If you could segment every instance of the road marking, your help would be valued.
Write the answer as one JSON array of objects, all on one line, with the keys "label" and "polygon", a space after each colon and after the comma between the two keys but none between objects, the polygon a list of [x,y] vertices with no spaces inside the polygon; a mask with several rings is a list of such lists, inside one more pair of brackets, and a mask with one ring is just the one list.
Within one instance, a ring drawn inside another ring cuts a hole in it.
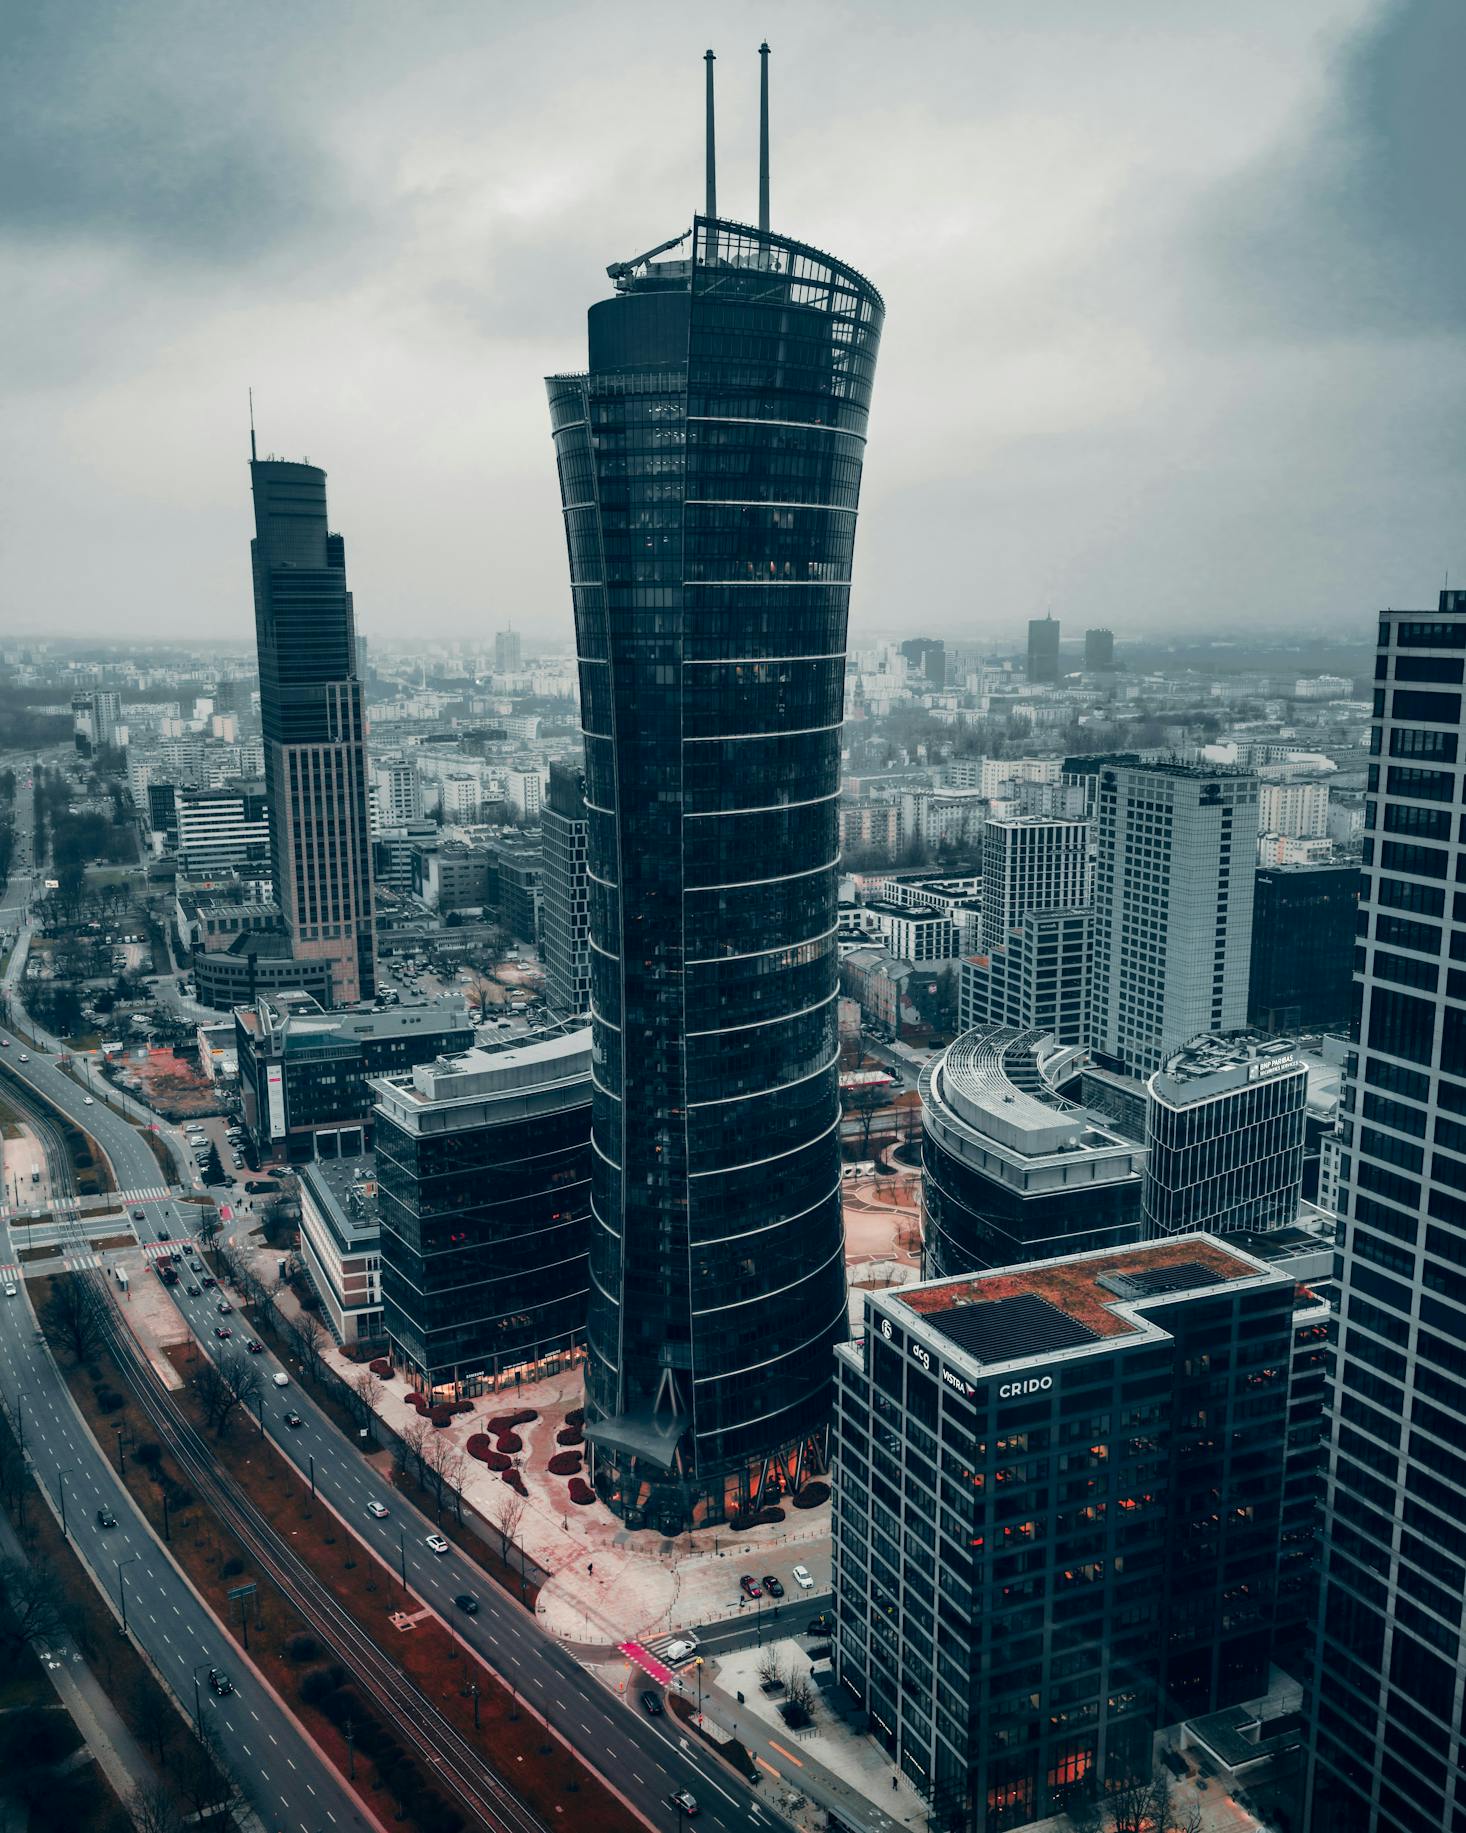
[{"label": "road marking", "polygon": [[798,1767],[803,1767],[802,1761],[795,1756],[771,1737],[768,1741],[770,1746]]}]

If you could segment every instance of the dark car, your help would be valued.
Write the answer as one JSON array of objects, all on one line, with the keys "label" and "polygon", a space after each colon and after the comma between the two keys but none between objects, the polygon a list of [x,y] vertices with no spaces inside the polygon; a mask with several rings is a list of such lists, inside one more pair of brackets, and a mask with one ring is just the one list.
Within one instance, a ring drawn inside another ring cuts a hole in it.
[{"label": "dark car", "polygon": [[228,1674],[222,1670],[215,1668],[209,1668],[207,1678],[209,1687],[218,1697],[227,1697],[235,1692],[234,1684]]},{"label": "dark car", "polygon": [[463,1593],[456,1596],[454,1601],[457,1607],[467,1615],[477,1615],[480,1609],[479,1601],[473,1594]]},{"label": "dark car", "polygon": [[226,1340],[232,1337],[232,1330],[226,1326],[220,1325],[215,1328],[215,1337],[221,1340]]},{"label": "dark car", "polygon": [[96,1510],[96,1524],[98,1528],[107,1529],[117,1527],[117,1518],[109,1509],[102,1507]]},{"label": "dark car", "polygon": [[770,1575],[765,1575],[762,1580],[763,1588],[768,1595],[776,1599],[782,1598],[784,1594],[784,1588],[781,1582],[777,1577]]},{"label": "dark car", "polygon": [[220,1299],[217,1303],[216,1308],[220,1315],[226,1315],[232,1313],[232,1305],[226,1300]]},{"label": "dark car", "polygon": [[833,1615],[828,1612],[822,1612],[807,1624],[806,1635],[812,1637],[827,1637],[833,1634],[835,1626]]},{"label": "dark car", "polygon": [[198,1285],[189,1282],[184,1288],[188,1296],[200,1296],[200,1289]]},{"label": "dark car", "polygon": [[288,1427],[293,1429],[302,1427],[304,1422],[301,1416],[294,1412],[290,1412],[285,1415],[285,1423]]},{"label": "dark car", "polygon": [[217,1281],[212,1275],[202,1275],[200,1282],[203,1288],[208,1289],[212,1289],[216,1287]]},{"label": "dark car", "polygon": [[132,1219],[139,1221],[145,1220],[145,1211],[140,1207],[134,1207],[131,1211]]},{"label": "dark car", "polygon": [[648,1716],[661,1716],[664,1711],[663,1699],[659,1692],[651,1690],[643,1690],[640,1694],[640,1704]]},{"label": "dark car", "polygon": [[250,1339],[245,1342],[245,1348],[250,1355],[255,1355],[263,1353],[263,1346],[258,1340]]},{"label": "dark car", "polygon": [[761,1588],[757,1581],[750,1575],[741,1575],[739,1582],[740,1588],[746,1598],[753,1600],[758,1599],[762,1595]]},{"label": "dark car", "polygon": [[169,1230],[161,1228],[158,1230],[157,1239],[161,1242],[168,1242],[171,1238],[171,1234]]}]

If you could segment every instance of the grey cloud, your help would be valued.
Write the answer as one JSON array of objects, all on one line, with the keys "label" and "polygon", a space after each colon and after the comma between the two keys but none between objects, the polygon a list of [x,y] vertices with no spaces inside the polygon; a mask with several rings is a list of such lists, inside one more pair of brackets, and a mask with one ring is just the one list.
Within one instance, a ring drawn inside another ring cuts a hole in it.
[{"label": "grey cloud", "polygon": [[1290,142],[1220,189],[1212,210],[1202,212],[1189,239],[1214,290],[1207,317],[1261,332],[1302,335],[1373,333],[1403,337],[1438,328],[1460,331],[1466,297],[1466,187],[1461,183],[1460,80],[1466,65],[1466,8],[1436,0],[1395,0],[1338,53],[1336,86],[1318,117],[1302,124]]}]

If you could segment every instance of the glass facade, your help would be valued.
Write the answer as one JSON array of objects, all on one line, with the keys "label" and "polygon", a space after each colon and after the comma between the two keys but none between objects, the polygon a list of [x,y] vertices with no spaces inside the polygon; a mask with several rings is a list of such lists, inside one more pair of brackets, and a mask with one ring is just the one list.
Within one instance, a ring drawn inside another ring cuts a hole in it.
[{"label": "glass facade", "polygon": [[412,1383],[447,1398],[469,1395],[560,1367],[580,1352],[585,1337],[590,1173],[589,1041],[584,1030],[497,1052],[476,1049],[425,1066],[411,1077],[381,1079],[373,1083],[384,1321],[392,1352]]},{"label": "glass facade", "polygon": [[328,532],[324,470],[306,464],[254,459],[250,464],[257,533],[251,545],[273,888],[296,956],[330,963],[334,1001],[350,1005],[375,993],[375,955],[364,707],[357,669],[352,596],[347,588],[342,536]]},{"label": "glass facade", "polygon": [[838,787],[847,609],[862,458],[883,304],[866,280],[819,252],[778,236],[696,218],[690,257],[620,274],[617,294],[589,311],[589,372],[548,381],[571,572],[585,730],[595,1094],[587,1426],[597,1490],[626,1519],[668,1525],[711,1518],[796,1482],[822,1457],[830,1406],[833,1346],[846,1332],[838,1153],[836,885]]},{"label": "glass facade", "polygon": [[[1461,1833],[1466,1827],[1466,1629],[1461,1618],[1466,1588],[1466,1455],[1466,940],[1466,814],[1462,685],[1466,667],[1466,593],[1448,589],[1436,610],[1381,613],[1355,964],[1356,1026],[1342,1100],[1340,1309],[1335,1352],[1321,1631],[1312,1735],[1312,1833]],[[1395,683],[1434,682],[1430,693]]]},{"label": "glass facade", "polygon": [[1142,1152],[1094,1112],[1056,1095],[1044,1077],[1046,1060],[1072,1068],[1072,1055],[1057,1050],[1051,1035],[996,1025],[967,1031],[921,1074],[923,1275],[932,1278],[1132,1243],[1140,1239]]},{"label": "glass facade", "polygon": [[1291,1225],[1297,1218],[1302,1184],[1307,1073],[1302,1064],[1291,1057],[1282,1073],[1218,1092],[1194,1091],[1158,1073],[1148,1083],[1147,1130],[1148,1153],[1142,1200],[1146,1235],[1168,1235],[1204,1230],[1216,1233],[1267,1230]]},{"label": "glass facade", "polygon": [[[870,1730],[931,1805],[934,1830],[997,1833],[1061,1812],[1070,1801],[1150,1773],[1156,1728],[1266,1691],[1272,1645],[1294,1328],[1294,1280],[1204,1239],[1038,1263],[1028,1268],[867,1297],[864,1343],[840,1348],[834,1529],[837,1677],[870,1716]],[[1038,1296],[1022,1323],[998,1325],[990,1350],[973,1354],[968,1328],[976,1314],[1023,1302],[1019,1290]],[[1024,1330],[1030,1320],[1054,1346],[1040,1351]],[[1124,1294],[1128,1324],[1108,1310]]]}]

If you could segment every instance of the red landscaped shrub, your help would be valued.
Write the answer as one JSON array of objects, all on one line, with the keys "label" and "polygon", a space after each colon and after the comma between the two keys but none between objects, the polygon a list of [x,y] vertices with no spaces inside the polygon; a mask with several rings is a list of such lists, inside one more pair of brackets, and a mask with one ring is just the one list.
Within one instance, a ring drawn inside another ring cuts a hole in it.
[{"label": "red landscaped shrub", "polygon": [[754,1519],[757,1525],[774,1525],[785,1521],[784,1509],[771,1506],[759,1509]]},{"label": "red landscaped shrub", "polygon": [[566,1426],[582,1426],[584,1422],[584,1408],[576,1408],[567,1412],[565,1419]]},{"label": "red landscaped shrub", "polygon": [[564,1446],[571,1446],[583,1443],[584,1437],[582,1426],[576,1425],[568,1426],[557,1433],[556,1438],[557,1443]]},{"label": "red landscaped shrub", "polygon": [[595,1492],[582,1477],[576,1476],[569,1479],[568,1492],[570,1501],[578,1505],[587,1505],[595,1500]]},{"label": "red landscaped shrub", "polygon": [[404,1395],[404,1402],[420,1413],[426,1411],[427,1403],[423,1395],[415,1389]]},{"label": "red landscaped shrub", "polygon": [[513,1459],[497,1451],[490,1451],[485,1456],[484,1461],[489,1470],[504,1471],[513,1468]]},{"label": "red landscaped shrub", "polygon": [[521,1409],[512,1413],[493,1416],[485,1422],[487,1431],[500,1433],[512,1431],[517,1427],[534,1421],[539,1417],[533,1409]]},{"label": "red landscaped shrub", "polygon": [[428,1414],[432,1425],[439,1429],[446,1428],[451,1422],[453,1415],[453,1410],[451,1406],[446,1404],[437,1404],[430,1408]]},{"label": "red landscaped shrub", "polygon": [[582,1464],[582,1456],[577,1452],[562,1452],[551,1457],[548,1464],[548,1469],[551,1474],[568,1476],[580,1471]]},{"label": "red landscaped shrub", "polygon": [[472,1413],[473,1409],[473,1403],[465,1399],[461,1399],[451,1403],[451,1409],[454,1415],[459,1416]]},{"label": "red landscaped shrub", "polygon": [[392,1379],[395,1371],[391,1362],[385,1358],[378,1358],[371,1361],[369,1365],[371,1371],[384,1381]]},{"label": "red landscaped shrub", "polygon": [[830,1498],[831,1491],[829,1485],[823,1482],[816,1481],[806,1484],[792,1499],[792,1506],[797,1509],[811,1509],[821,1505]]},{"label": "red landscaped shrub", "polygon": [[521,1473],[516,1469],[511,1468],[501,1473],[501,1480],[511,1487],[520,1497],[526,1497],[527,1493]]},{"label": "red landscaped shrub", "polygon": [[476,1433],[469,1436],[465,1444],[465,1449],[468,1455],[476,1459],[484,1460],[491,1449],[491,1442],[487,1436],[481,1433]]},{"label": "red landscaped shrub", "polygon": [[523,1449],[523,1442],[514,1432],[503,1432],[497,1439],[496,1444],[499,1451],[505,1453],[520,1453]]}]

